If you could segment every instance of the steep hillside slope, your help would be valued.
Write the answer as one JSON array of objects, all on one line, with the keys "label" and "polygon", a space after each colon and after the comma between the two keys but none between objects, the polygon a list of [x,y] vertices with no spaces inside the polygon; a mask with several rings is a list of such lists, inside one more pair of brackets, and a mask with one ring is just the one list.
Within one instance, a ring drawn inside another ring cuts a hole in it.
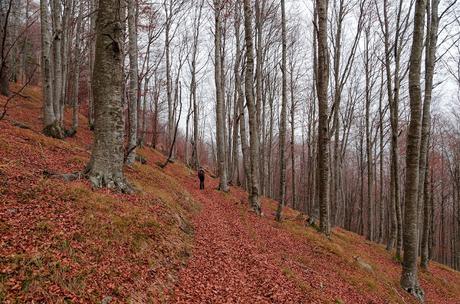
[{"label": "steep hillside slope", "polygon": [[[86,119],[81,115],[82,127],[75,137],[63,141],[47,138],[40,134],[40,88],[31,88],[23,94],[29,98],[18,98],[12,102],[7,119],[0,122],[0,303],[159,303],[415,303],[399,286],[400,266],[382,246],[367,242],[361,236],[336,228],[330,240],[322,236],[312,228],[304,227],[302,217],[292,210],[285,210],[286,221],[279,223],[274,221],[275,202],[263,199],[264,216],[258,217],[247,209],[247,193],[241,189],[232,187],[229,193],[217,192],[217,180],[207,177],[205,191],[199,191],[195,173],[177,161],[163,170],[156,164],[165,158],[156,151],[146,148],[139,152],[148,162],[144,165],[138,163],[126,169],[127,177],[141,192],[131,195],[121,195],[102,190],[93,190],[86,180],[70,182],[43,176],[43,170],[65,173],[82,170],[90,156],[91,133],[86,127]],[[460,303],[460,274],[434,262],[429,272],[419,274],[429,303]]]},{"label": "steep hillside slope", "polygon": [[82,126],[75,137],[64,141],[48,138],[40,134],[40,89],[34,88],[23,93],[29,98],[20,98],[11,103],[8,120],[0,121],[0,303],[67,303],[100,303],[102,299],[124,302],[131,300],[138,303],[146,303],[150,299],[162,299],[172,287],[175,279],[175,273],[189,256],[193,230],[186,219],[197,207],[194,201],[176,180],[155,166],[137,164],[126,170],[128,178],[141,192],[135,195],[121,195],[102,190],[93,191],[86,180],[70,182],[43,176],[43,170],[66,173],[83,169],[90,156],[91,133],[86,127],[87,123],[84,117],[80,117]]}]

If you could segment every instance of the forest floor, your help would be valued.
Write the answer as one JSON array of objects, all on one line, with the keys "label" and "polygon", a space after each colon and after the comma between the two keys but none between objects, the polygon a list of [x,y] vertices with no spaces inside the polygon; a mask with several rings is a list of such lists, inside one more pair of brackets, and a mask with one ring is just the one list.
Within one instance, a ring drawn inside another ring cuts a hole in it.
[{"label": "forest floor", "polygon": [[[0,303],[379,303],[416,303],[399,286],[400,265],[383,246],[369,242],[359,235],[335,227],[329,240],[310,227],[305,227],[302,215],[286,207],[282,224],[273,220],[276,202],[263,198],[263,216],[259,217],[249,210],[246,191],[232,186],[228,194],[217,191],[217,180],[207,176],[205,191],[199,191],[196,173],[177,161],[162,169],[157,165],[166,158],[159,152],[149,148],[140,149],[139,154],[146,158],[148,164],[137,163],[125,170],[128,180],[140,191],[132,195],[123,195],[104,190],[94,190],[85,179],[69,182],[44,176],[43,171],[67,173],[82,170],[89,159],[92,136],[84,116],[80,116],[81,127],[75,137],[64,140],[51,139],[41,135],[41,89],[32,87],[10,102],[7,117],[0,122]],[[427,303],[460,303],[460,273],[437,263],[431,263],[429,272],[420,272],[420,282],[426,293]],[[6,99],[0,96],[0,109]]]}]

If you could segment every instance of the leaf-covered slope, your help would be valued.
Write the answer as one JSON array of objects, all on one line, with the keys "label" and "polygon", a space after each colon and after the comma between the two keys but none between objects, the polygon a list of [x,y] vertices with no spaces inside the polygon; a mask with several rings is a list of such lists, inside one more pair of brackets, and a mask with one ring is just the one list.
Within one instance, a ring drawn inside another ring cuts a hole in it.
[{"label": "leaf-covered slope", "polygon": [[[273,221],[276,202],[263,199],[264,216],[258,217],[249,211],[246,192],[233,186],[228,194],[216,191],[218,181],[207,176],[205,191],[200,191],[195,173],[176,161],[163,170],[156,165],[165,158],[156,151],[146,148],[139,153],[147,159],[147,165],[136,164],[126,169],[127,177],[141,192],[133,195],[121,195],[102,190],[93,191],[87,181],[68,182],[43,177],[43,170],[65,173],[82,170],[90,156],[91,133],[86,127],[86,119],[81,115],[82,126],[75,137],[64,141],[47,138],[40,134],[40,88],[32,88],[24,93],[30,98],[17,98],[9,112],[8,120],[0,122],[0,302],[21,303],[36,301],[51,303],[99,303],[104,299],[113,303],[391,303],[414,303],[412,299],[399,287],[400,264],[380,245],[368,242],[361,236],[336,228],[329,240],[305,225],[301,215],[289,209],[284,210],[285,219],[281,224]],[[425,290],[428,303],[460,303],[460,273],[433,262],[429,272],[420,273],[421,284]]]},{"label": "leaf-covered slope", "polygon": [[197,205],[175,180],[157,167],[137,164],[126,170],[128,177],[142,192],[134,195],[122,195],[103,190],[93,191],[86,180],[70,182],[44,176],[43,171],[67,173],[82,170],[90,157],[91,132],[87,128],[86,118],[80,116],[82,126],[75,137],[62,141],[40,135],[40,88],[34,88],[22,93],[29,98],[17,98],[10,103],[13,107],[9,109],[7,120],[0,121],[0,303],[65,303],[99,303],[104,299],[124,303],[129,300],[143,304],[150,299],[162,300],[174,284],[175,274],[189,255],[193,229],[186,220]]}]

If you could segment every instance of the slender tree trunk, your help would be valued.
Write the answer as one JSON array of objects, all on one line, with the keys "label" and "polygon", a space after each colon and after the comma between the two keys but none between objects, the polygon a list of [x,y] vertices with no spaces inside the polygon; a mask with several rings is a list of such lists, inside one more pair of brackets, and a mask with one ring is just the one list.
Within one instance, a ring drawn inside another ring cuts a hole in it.
[{"label": "slender tree trunk", "polygon": [[287,105],[287,69],[286,58],[287,54],[286,35],[286,27],[285,4],[285,0],[281,0],[281,15],[282,37],[282,58],[281,62],[282,78],[282,92],[281,109],[279,143],[279,152],[280,172],[280,176],[279,201],[277,210],[276,215],[276,220],[281,221],[281,216],[282,209],[285,204],[285,200],[286,192],[285,194],[286,182],[286,161],[285,157],[286,127]]},{"label": "slender tree trunk", "polygon": [[222,81],[222,69],[221,46],[222,48],[221,39],[221,34],[222,30],[221,25],[222,9],[220,0],[214,0],[215,22],[215,71],[216,102],[216,136],[218,171],[220,179],[219,184],[219,189],[225,192],[229,191],[227,177],[227,170],[225,156],[225,125],[224,102],[224,93],[222,89],[223,86]]},{"label": "slender tree trunk", "polygon": [[415,6],[413,38],[409,66],[410,121],[409,125],[407,141],[406,174],[405,201],[404,233],[403,244],[404,249],[403,264],[403,269],[401,277],[401,286],[408,292],[421,301],[424,301],[424,293],[418,282],[417,269],[418,245],[418,214],[417,205],[419,178],[419,166],[421,127],[422,116],[421,103],[420,74],[424,35],[425,7],[425,0],[417,0]]},{"label": "slender tree trunk", "polygon": [[129,56],[129,129],[128,148],[129,154],[127,157],[127,164],[131,164],[135,161],[137,141],[138,123],[138,56],[136,16],[136,7],[137,5],[136,0],[129,0],[128,5],[128,10]]},{"label": "slender tree trunk", "polygon": [[61,103],[63,102],[62,97],[62,53],[61,49],[62,45],[61,41],[62,37],[61,9],[61,0],[52,0],[52,15],[51,13],[53,24],[53,42],[52,46],[53,54],[53,62],[52,66],[53,70],[53,94],[54,112],[57,119],[61,125],[63,121],[63,117],[61,117]]},{"label": "slender tree trunk", "polygon": [[77,21],[76,31],[76,35],[74,49],[74,59],[75,79],[72,106],[73,104],[72,127],[73,132],[76,132],[79,124],[78,118],[79,112],[79,92],[80,70],[80,60],[81,62],[80,53],[80,43],[82,27],[83,12],[83,3],[79,3],[79,11]]},{"label": "slender tree trunk", "polygon": [[250,176],[249,176],[251,187],[249,197],[251,206],[257,214],[261,214],[261,208],[259,200],[259,176],[258,178],[259,170],[259,143],[256,107],[254,97],[254,90],[253,86],[254,82],[254,49],[253,44],[252,21],[253,12],[252,11],[251,0],[244,0],[244,25],[245,31],[246,53],[245,85],[246,102],[248,107],[249,121],[250,145]]},{"label": "slender tree trunk", "polygon": [[296,166],[295,159],[295,106],[294,87],[294,83],[293,76],[294,70],[292,67],[290,78],[291,107],[290,111],[291,121],[291,139],[290,143],[291,153],[291,187],[292,195],[291,193],[292,198],[291,200],[293,209],[297,209],[296,190],[295,167]]},{"label": "slender tree trunk", "polygon": [[[427,269],[430,258],[430,232],[432,229],[431,224],[430,218],[431,220],[431,212],[432,208],[431,203],[432,203],[430,187],[430,180],[431,180],[428,162],[427,162],[425,168],[425,172],[423,189],[424,193],[423,216],[422,244],[421,249],[421,260],[420,264],[423,269]],[[426,157],[428,158],[428,153]]]},{"label": "slender tree trunk", "polygon": [[367,204],[368,202],[367,211],[367,233],[366,235],[368,240],[373,241],[374,239],[374,220],[373,216],[374,212],[374,207],[372,186],[373,182],[373,170],[372,166],[373,161],[372,156],[372,142],[371,138],[370,113],[371,93],[372,89],[371,76],[371,72],[369,48],[369,40],[370,28],[366,28],[365,45],[365,61],[366,83],[365,111],[366,123],[366,144],[367,166]]},{"label": "slender tree trunk", "polygon": [[147,125],[146,121],[147,115],[147,99],[149,88],[150,76],[146,75],[144,81],[143,97],[142,116],[142,122],[141,137],[139,141],[142,146],[145,144],[145,135],[147,131]]},{"label": "slender tree trunk", "polygon": [[43,111],[44,111],[43,120],[44,127],[43,132],[45,135],[57,138],[63,138],[64,134],[55,112],[54,109],[53,93],[55,92],[53,85],[53,83],[51,49],[51,45],[50,28],[48,12],[48,4],[47,0],[41,0],[40,3],[41,25],[41,58],[42,80],[42,84],[44,104]]},{"label": "slender tree trunk", "polygon": [[428,265],[428,255],[427,240],[424,239],[427,238],[429,226],[428,227],[429,208],[422,207],[427,203],[424,197],[425,191],[422,191],[426,182],[425,172],[427,172],[428,146],[430,134],[431,122],[431,100],[433,84],[434,70],[436,59],[436,55],[439,17],[438,16],[438,8],[439,0],[428,0],[426,8],[427,12],[427,37],[425,59],[425,90],[423,106],[423,113],[421,131],[420,156],[419,165],[419,180],[418,207],[419,211],[423,211],[423,223],[421,215],[419,216],[420,230],[423,229],[422,247],[421,254],[421,266],[426,269]]},{"label": "slender tree trunk", "polygon": [[317,41],[318,47],[317,78],[316,85],[317,89],[319,118],[318,123],[318,149],[317,153],[318,171],[318,184],[320,215],[320,231],[329,237],[330,234],[330,221],[329,182],[329,143],[328,120],[328,98],[327,94],[329,73],[328,69],[329,63],[328,57],[327,28],[327,18],[328,0],[316,0],[316,7],[318,19]]}]

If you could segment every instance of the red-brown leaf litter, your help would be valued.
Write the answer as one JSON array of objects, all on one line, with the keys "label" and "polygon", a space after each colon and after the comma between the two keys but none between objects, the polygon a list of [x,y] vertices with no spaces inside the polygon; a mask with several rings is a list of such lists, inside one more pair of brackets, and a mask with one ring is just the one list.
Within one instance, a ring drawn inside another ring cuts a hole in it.
[{"label": "red-brown leaf litter", "polygon": [[[69,182],[44,176],[43,171],[66,173],[82,170],[89,159],[92,136],[84,116],[80,117],[81,127],[75,137],[64,140],[51,139],[40,134],[41,97],[39,88],[33,87],[22,93],[28,98],[16,97],[11,104],[6,119],[0,121],[0,303],[284,303],[416,303],[398,286],[401,266],[383,246],[368,242],[360,236],[335,227],[330,239],[321,235],[313,228],[304,226],[304,216],[292,210],[285,209],[283,223],[274,222],[275,201],[263,199],[263,216],[257,216],[248,208],[247,195],[241,188],[231,187],[229,194],[217,191],[218,182],[207,174],[205,190],[200,191],[196,173],[177,161],[162,169],[157,165],[166,159],[162,154],[147,147],[138,151],[148,162],[144,165],[137,163],[125,171],[128,179],[139,191],[132,195],[123,195],[104,190],[94,190],[85,179]],[[460,303],[460,273],[433,262],[428,272],[420,272],[420,278],[428,303]],[[2,96],[0,106],[6,101]]]}]

